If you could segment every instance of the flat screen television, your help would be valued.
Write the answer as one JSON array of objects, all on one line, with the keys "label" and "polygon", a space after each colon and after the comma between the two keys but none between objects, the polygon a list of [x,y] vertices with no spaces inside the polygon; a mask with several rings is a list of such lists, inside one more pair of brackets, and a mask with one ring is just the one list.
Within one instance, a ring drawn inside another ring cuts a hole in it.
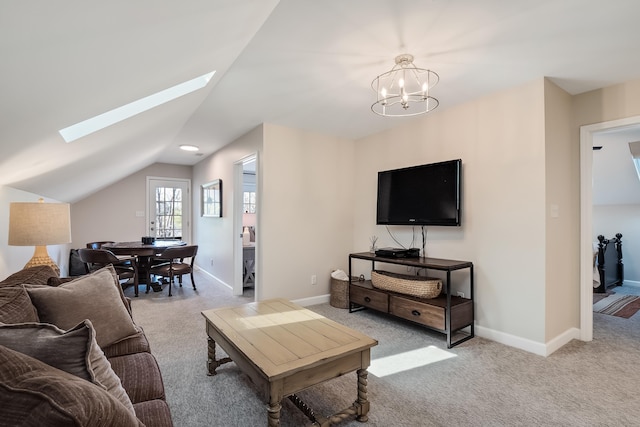
[{"label": "flat screen television", "polygon": [[461,181],[461,159],[378,172],[377,207],[377,216],[376,223],[383,225],[422,225],[459,226],[461,222],[460,195]]}]

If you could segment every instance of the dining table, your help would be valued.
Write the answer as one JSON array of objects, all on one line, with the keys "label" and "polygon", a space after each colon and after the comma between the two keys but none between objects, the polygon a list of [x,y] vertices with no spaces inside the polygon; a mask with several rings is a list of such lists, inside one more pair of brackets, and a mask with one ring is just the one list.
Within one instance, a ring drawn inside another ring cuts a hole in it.
[{"label": "dining table", "polygon": [[155,291],[161,286],[151,282],[149,271],[154,257],[170,247],[181,246],[187,245],[187,242],[175,239],[157,239],[150,243],[144,243],[141,241],[115,242],[102,245],[102,248],[110,251],[117,255],[128,255],[137,257],[138,281],[141,284],[146,284],[152,287]]}]

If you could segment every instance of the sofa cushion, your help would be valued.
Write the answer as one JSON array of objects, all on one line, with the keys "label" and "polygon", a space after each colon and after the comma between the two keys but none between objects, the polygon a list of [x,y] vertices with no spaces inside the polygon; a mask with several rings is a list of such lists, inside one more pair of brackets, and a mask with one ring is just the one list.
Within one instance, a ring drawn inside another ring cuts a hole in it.
[{"label": "sofa cushion", "polygon": [[[150,345],[144,333],[142,333],[124,339],[102,349],[106,357],[109,358],[143,352],[150,352]],[[142,328],[138,326],[139,329],[143,332]]]},{"label": "sofa cushion", "polygon": [[169,407],[166,401],[158,399],[147,401],[134,404],[136,415],[139,420],[147,426],[160,427],[172,427],[173,424]]},{"label": "sofa cushion", "polygon": [[0,323],[12,323],[35,322],[39,321],[35,308],[32,304],[28,294],[24,288],[20,286],[7,286],[5,287],[0,287]]},{"label": "sofa cushion", "polygon": [[53,325],[38,323],[27,323],[7,325],[0,325],[0,344],[11,349],[27,355],[51,366],[97,384],[111,394],[134,414],[133,406],[118,377],[112,369],[110,364],[97,344],[95,338],[95,332],[89,320],[85,320],[73,328],[64,331]]},{"label": "sofa cushion", "polygon": [[160,370],[155,357],[150,353],[137,353],[128,355],[110,358],[109,361],[114,371],[122,381],[123,386],[127,392],[133,404],[154,399],[165,399],[165,394],[163,382]]},{"label": "sofa cushion", "polygon": [[125,426],[138,427],[143,424],[120,402],[100,387],[76,376],[50,366],[36,359],[0,345],[0,406],[2,410],[2,425],[23,426],[85,426],[90,427]]},{"label": "sofa cushion", "polygon": [[109,266],[92,273],[56,287],[42,286],[25,286],[36,309],[41,322],[51,323],[63,329],[71,328],[85,319],[90,319],[96,332],[96,339],[99,346],[103,348],[130,336],[140,333],[133,321],[113,267]]},{"label": "sofa cushion", "polygon": [[27,283],[37,285],[46,285],[50,277],[57,277],[57,273],[49,266],[43,265],[34,267],[26,268],[15,273],[0,282],[0,287],[20,285]]}]

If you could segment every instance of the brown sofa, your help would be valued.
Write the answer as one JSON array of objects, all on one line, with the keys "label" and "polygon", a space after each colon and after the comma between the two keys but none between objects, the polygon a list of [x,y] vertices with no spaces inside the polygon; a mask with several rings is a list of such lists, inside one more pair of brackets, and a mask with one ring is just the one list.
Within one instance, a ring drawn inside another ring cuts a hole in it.
[{"label": "brown sofa", "polygon": [[123,294],[114,270],[111,266],[73,280],[59,279],[50,267],[40,266],[19,271],[0,282],[0,406],[2,414],[0,425],[23,426],[126,426],[169,427],[173,425],[165,394],[161,373],[143,331],[133,321],[129,301]]}]

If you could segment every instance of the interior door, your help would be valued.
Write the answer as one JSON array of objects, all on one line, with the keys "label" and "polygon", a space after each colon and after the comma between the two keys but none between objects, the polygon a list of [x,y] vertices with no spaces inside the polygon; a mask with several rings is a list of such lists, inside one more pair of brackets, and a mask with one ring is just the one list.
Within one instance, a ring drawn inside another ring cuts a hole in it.
[{"label": "interior door", "polygon": [[[243,189],[233,193],[234,213],[234,233],[235,237],[233,245],[234,255],[234,272],[233,295],[244,295],[244,285],[249,283],[248,276],[252,279],[254,290],[254,297],[256,301],[259,294],[258,275],[259,264],[258,259],[258,234],[256,230],[257,216],[259,212],[257,208],[257,172],[257,153],[243,158],[234,164],[234,188]],[[251,225],[254,229],[254,241],[249,243],[252,247],[252,261],[248,263],[252,268],[252,272],[246,270],[245,262],[250,260],[244,258],[245,251],[243,239],[243,231],[244,225]],[[245,218],[244,212],[251,214],[254,218],[246,224],[242,224]],[[252,175],[252,179],[247,179],[248,175]]]},{"label": "interior door", "polygon": [[148,177],[148,187],[147,235],[152,236],[158,239],[179,239],[189,242],[191,237],[190,216],[191,207],[190,186],[190,181],[186,180],[165,178],[156,178]]}]

